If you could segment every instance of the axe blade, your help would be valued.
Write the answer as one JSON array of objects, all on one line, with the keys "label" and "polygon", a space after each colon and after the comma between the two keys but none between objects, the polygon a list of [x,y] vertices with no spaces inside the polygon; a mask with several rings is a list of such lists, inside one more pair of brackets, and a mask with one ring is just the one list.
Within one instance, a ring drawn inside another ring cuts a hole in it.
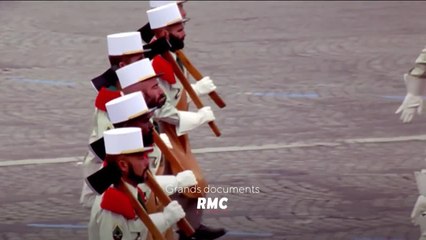
[{"label": "axe blade", "polygon": [[108,189],[112,184],[117,183],[118,183],[121,177],[121,175],[120,170],[116,166],[112,164],[108,164],[108,165],[102,168],[85,179],[88,186],[95,192],[100,195]]}]

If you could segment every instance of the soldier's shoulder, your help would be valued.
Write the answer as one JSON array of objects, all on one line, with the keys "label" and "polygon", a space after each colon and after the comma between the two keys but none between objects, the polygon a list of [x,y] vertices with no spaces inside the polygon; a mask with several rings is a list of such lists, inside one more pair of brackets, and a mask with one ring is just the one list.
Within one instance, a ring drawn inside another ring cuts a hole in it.
[{"label": "soldier's shoulder", "polygon": [[132,206],[129,198],[122,192],[115,188],[111,187],[104,192],[104,193],[100,202],[100,206],[101,208],[122,216],[127,219],[134,219],[136,216],[135,212]]}]

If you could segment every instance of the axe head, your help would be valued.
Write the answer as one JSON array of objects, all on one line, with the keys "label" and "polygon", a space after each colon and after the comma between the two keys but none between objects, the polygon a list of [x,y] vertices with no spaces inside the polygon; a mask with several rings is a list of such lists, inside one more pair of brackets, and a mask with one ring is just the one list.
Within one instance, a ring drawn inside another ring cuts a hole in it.
[{"label": "axe head", "polygon": [[153,30],[151,28],[149,22],[142,27],[138,30],[141,34],[142,39],[145,43],[149,43],[152,39],[154,36]]},{"label": "axe head", "polygon": [[151,51],[146,53],[145,52],[145,56],[151,59],[155,58],[154,57],[170,50],[170,46],[169,42],[164,38],[166,37],[161,37],[163,38],[160,38],[151,43],[147,44],[142,47],[145,49],[151,49]]},{"label": "axe head", "polygon": [[100,195],[101,194],[107,190],[112,184],[118,183],[121,177],[121,173],[117,166],[114,164],[108,164],[108,165],[102,168],[96,172],[86,178],[85,180],[87,184],[92,190]]},{"label": "axe head", "polygon": [[89,149],[98,159],[102,161],[105,159],[106,155],[104,139],[103,137],[102,137],[97,140],[93,142],[89,145]]},{"label": "axe head", "polygon": [[184,47],[184,41],[181,40],[172,35],[169,35],[169,40],[168,40],[164,37],[158,39],[151,43],[147,44],[142,47],[145,49],[150,49],[151,51],[145,53],[145,56],[151,59],[153,59],[156,55],[160,55],[168,51],[170,51],[174,52],[177,50],[183,49]]},{"label": "axe head", "polygon": [[112,85],[114,85],[119,81],[114,69],[110,68],[105,71],[105,72],[98,76],[92,79],[91,82],[92,87],[94,87],[98,92],[103,87],[108,87]]}]

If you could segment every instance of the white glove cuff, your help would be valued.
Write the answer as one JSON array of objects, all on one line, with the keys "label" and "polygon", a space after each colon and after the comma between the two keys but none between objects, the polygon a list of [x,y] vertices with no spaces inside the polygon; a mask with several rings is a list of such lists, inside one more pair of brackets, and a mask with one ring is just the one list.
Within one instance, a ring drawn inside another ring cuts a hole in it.
[{"label": "white glove cuff", "polygon": [[[191,84],[192,89],[193,89],[197,96],[200,96],[200,92],[197,86],[197,84]],[[188,94],[188,98],[191,102],[191,99]]]}]

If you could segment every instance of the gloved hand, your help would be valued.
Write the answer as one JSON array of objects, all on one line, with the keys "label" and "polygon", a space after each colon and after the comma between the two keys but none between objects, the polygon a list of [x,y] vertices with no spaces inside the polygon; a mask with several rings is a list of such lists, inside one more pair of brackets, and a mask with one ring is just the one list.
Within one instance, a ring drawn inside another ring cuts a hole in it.
[{"label": "gloved hand", "polygon": [[213,81],[209,76],[205,76],[194,84],[191,84],[192,87],[198,96],[201,96],[206,95],[216,90],[217,87],[216,86],[213,82]]},{"label": "gloved hand", "polygon": [[185,213],[181,205],[175,200],[171,202],[164,208],[163,213],[165,218],[167,222],[171,225],[175,224],[176,222],[185,217]]},{"label": "gloved hand", "polygon": [[397,110],[395,114],[401,113],[400,119],[405,123],[410,123],[413,118],[416,112],[420,115],[422,112],[423,104],[423,100],[421,96],[424,90],[424,79],[422,79],[408,75],[409,74],[404,74],[404,80],[407,90],[407,94],[402,104]]},{"label": "gloved hand", "polygon": [[[426,197],[422,195],[419,195],[411,214],[411,220],[414,225],[419,225],[422,219],[420,218],[426,218]],[[424,217],[423,215],[424,213]]]},{"label": "gloved hand", "polygon": [[197,113],[200,115],[201,115],[201,119],[202,123],[213,121],[215,120],[215,117],[213,111],[212,111],[210,106],[206,106],[200,109],[199,109]]},{"label": "gloved hand", "polygon": [[405,123],[410,123],[413,118],[416,112],[417,112],[418,116],[422,114],[423,102],[423,100],[421,96],[417,96],[410,94],[412,93],[407,93],[407,94],[403,102],[400,106],[395,113],[396,114],[397,114],[401,113],[400,120],[402,120],[404,124]]},{"label": "gloved hand", "polygon": [[159,135],[161,139],[165,144],[168,148],[172,149],[173,147],[168,136],[166,136],[168,135],[164,133],[160,133]]},{"label": "gloved hand", "polygon": [[179,136],[180,136],[191,130],[196,128],[206,122],[209,122],[215,120],[215,118],[213,112],[209,106],[207,106],[198,110],[198,112],[178,111],[179,119],[179,124],[178,124],[176,129],[178,137]]},{"label": "gloved hand", "polygon": [[193,186],[197,184],[197,182],[196,178],[194,174],[191,170],[184,170],[186,171],[179,172],[176,176],[177,181],[178,183],[178,187],[182,188],[187,187]]}]

